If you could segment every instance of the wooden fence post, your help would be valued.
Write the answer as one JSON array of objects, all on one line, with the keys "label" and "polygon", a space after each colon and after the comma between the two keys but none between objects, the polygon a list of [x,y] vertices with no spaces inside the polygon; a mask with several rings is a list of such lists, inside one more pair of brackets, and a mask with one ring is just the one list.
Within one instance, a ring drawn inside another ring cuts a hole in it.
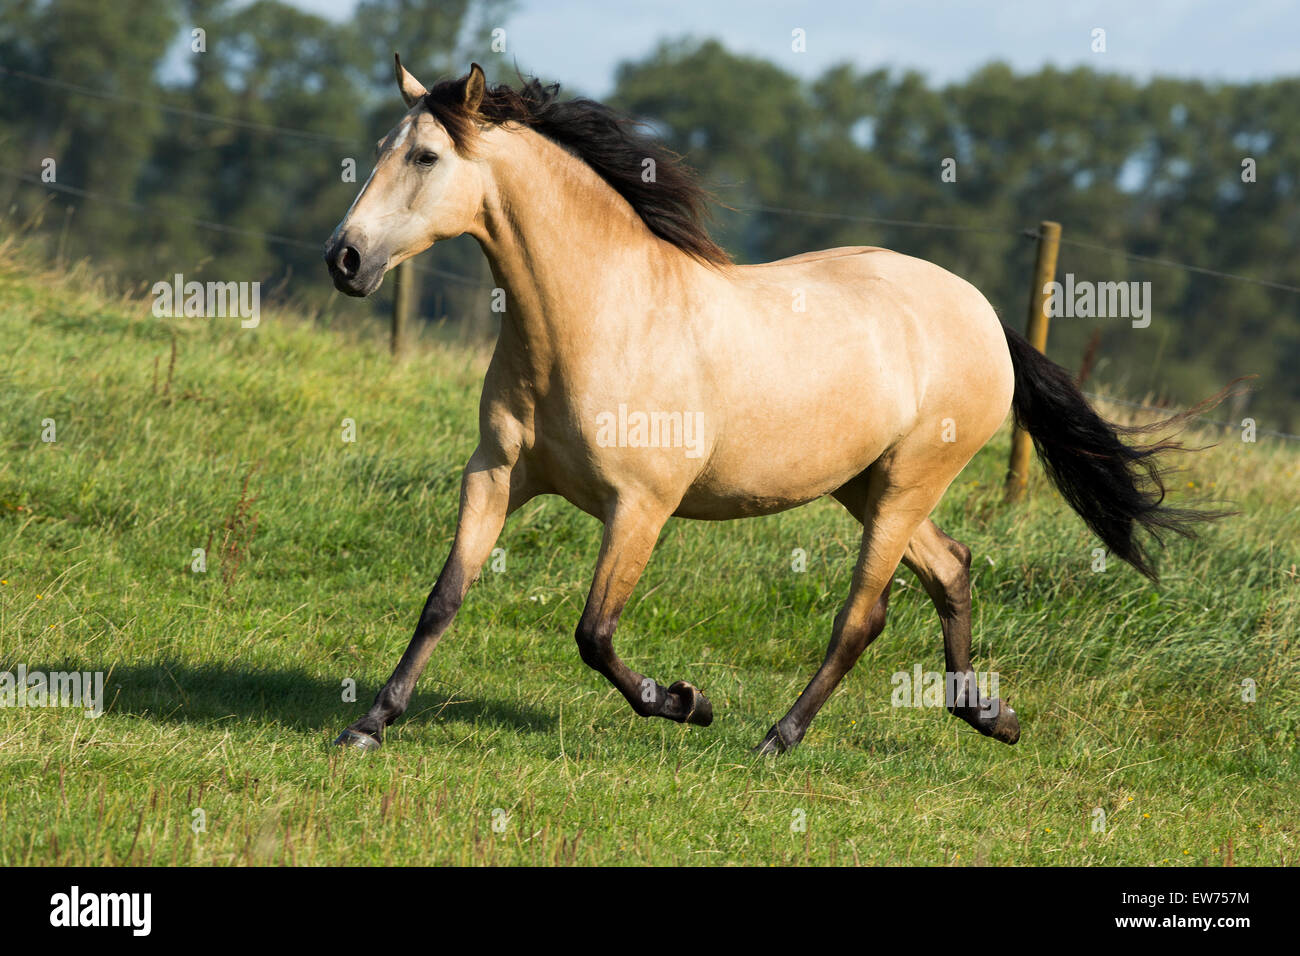
[{"label": "wooden fence post", "polygon": [[[1027,318],[1026,339],[1041,352],[1045,352],[1049,319],[1047,310],[1049,299],[1046,287],[1055,280],[1061,227],[1056,221],[1042,221],[1039,228],[1037,252]],[[1011,450],[1005,486],[1005,497],[1008,502],[1017,502],[1023,499],[1026,492],[1032,449],[1032,441],[1029,434],[1016,427],[1013,431]]]},{"label": "wooden fence post", "polygon": [[409,260],[400,264],[393,270],[394,278],[394,293],[391,328],[391,353],[394,358],[399,357],[404,347],[414,296],[414,278],[410,270]]}]

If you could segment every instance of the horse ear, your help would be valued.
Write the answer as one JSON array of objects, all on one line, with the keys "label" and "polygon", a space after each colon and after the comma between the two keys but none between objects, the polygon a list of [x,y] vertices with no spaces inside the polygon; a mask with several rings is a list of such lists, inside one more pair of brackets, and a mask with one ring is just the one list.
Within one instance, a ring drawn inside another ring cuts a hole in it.
[{"label": "horse ear", "polygon": [[411,74],[402,66],[399,55],[395,52],[394,56],[395,64],[395,75],[403,100],[409,108],[427,93],[426,88]]},{"label": "horse ear", "polygon": [[470,71],[465,80],[465,87],[463,105],[467,112],[476,113],[480,106],[486,91],[486,80],[485,75],[480,65],[475,62],[471,64]]}]

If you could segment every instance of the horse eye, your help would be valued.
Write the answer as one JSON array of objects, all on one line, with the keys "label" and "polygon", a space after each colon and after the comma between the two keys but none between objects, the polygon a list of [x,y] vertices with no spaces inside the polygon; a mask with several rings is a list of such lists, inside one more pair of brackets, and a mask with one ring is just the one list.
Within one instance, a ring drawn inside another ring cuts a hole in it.
[{"label": "horse eye", "polygon": [[432,152],[426,151],[420,153],[415,156],[414,161],[417,165],[428,167],[434,166],[438,159],[438,155]]}]

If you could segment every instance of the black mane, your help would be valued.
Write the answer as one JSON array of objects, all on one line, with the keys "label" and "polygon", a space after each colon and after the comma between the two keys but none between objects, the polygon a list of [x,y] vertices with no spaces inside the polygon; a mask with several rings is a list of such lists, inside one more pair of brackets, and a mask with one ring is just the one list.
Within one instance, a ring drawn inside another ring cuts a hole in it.
[{"label": "black mane", "polygon": [[[519,90],[506,85],[487,86],[476,116],[471,116],[464,107],[465,79],[440,81],[426,94],[425,104],[446,129],[459,151],[471,153],[478,120],[498,124],[510,122],[525,125],[552,140],[589,165],[631,205],[649,229],[656,235],[705,262],[723,264],[730,262],[728,254],[711,239],[703,224],[709,198],[695,174],[678,155],[654,139],[643,124],[621,115],[607,106],[588,99],[558,100],[559,84],[544,84],[536,79],[526,80]],[[642,178],[644,161],[653,159],[654,179],[648,182]]]}]

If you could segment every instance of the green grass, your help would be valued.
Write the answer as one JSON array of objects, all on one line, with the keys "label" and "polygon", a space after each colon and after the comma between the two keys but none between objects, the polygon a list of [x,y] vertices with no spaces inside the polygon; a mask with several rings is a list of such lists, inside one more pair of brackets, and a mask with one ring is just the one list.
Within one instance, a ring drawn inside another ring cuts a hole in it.
[{"label": "green grass", "polygon": [[[1015,748],[985,739],[938,708],[891,708],[892,673],[943,669],[938,619],[909,573],[900,569],[886,629],[831,699],[798,752],[761,760],[747,752],[796,697],[820,660],[850,573],[859,533],[837,505],[822,503],[772,518],[722,524],[670,523],[616,637],[625,660],[664,683],[688,678],[714,700],[716,723],[706,730],[635,718],[615,691],[580,662],[572,636],[598,546],[599,526],[557,498],[534,501],[505,530],[506,571],[486,572],[436,653],[409,711],[376,754],[336,753],[328,742],[363,711],[398,657],[451,542],[460,469],[472,448],[483,356],[424,341],[394,367],[376,330],[338,330],[275,313],[247,332],[234,320],[156,320],[145,303],[107,296],[86,276],[43,275],[11,248],[0,270],[0,670],[106,670],[108,711],[97,720],[69,708],[0,708],[0,864],[713,863],[1296,864],[1300,714],[1298,449],[1235,440],[1189,458],[1179,486],[1233,501],[1242,513],[1167,551],[1157,589],[1120,564],[1092,573],[1093,538],[1039,475],[1023,508],[1004,508],[997,497],[1009,439],[1004,430],[955,483],[936,515],[941,526],[974,549],[975,667],[996,672],[1024,731]],[[190,571],[192,548],[210,546],[207,573]],[[810,554],[806,573],[790,570],[795,547]],[[44,418],[56,420],[57,442],[39,440]],[[341,441],[343,418],[355,419],[358,441]],[[170,389],[165,388],[173,335],[178,349]],[[347,678],[358,682],[356,703],[341,699]],[[1244,679],[1256,682],[1258,700],[1242,701]]]}]

